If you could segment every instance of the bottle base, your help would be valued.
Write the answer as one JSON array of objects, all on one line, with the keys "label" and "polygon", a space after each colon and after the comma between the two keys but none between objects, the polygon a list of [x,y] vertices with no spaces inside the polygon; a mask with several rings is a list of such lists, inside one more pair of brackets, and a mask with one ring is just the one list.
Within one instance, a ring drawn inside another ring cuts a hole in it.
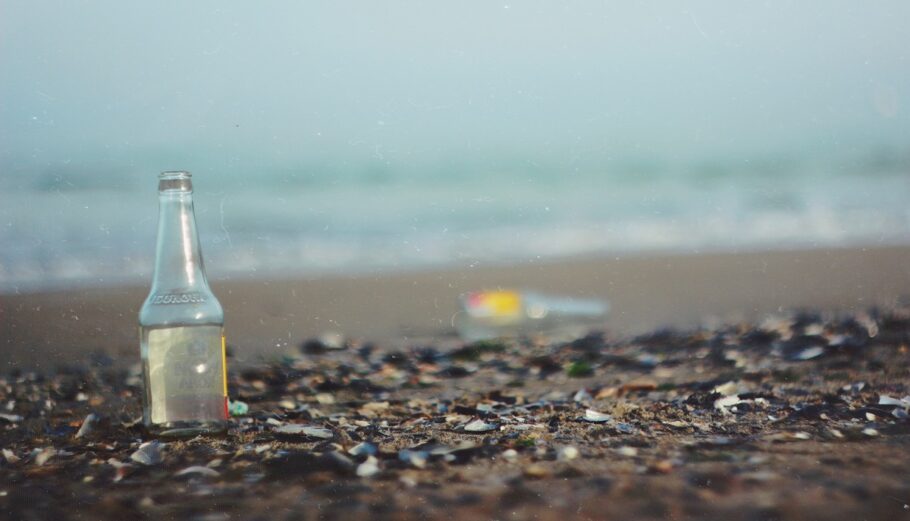
[{"label": "bottle base", "polygon": [[199,436],[222,436],[226,434],[228,425],[226,421],[177,421],[158,424],[154,424],[146,425],[147,430],[152,434],[160,438],[181,439],[191,438]]}]

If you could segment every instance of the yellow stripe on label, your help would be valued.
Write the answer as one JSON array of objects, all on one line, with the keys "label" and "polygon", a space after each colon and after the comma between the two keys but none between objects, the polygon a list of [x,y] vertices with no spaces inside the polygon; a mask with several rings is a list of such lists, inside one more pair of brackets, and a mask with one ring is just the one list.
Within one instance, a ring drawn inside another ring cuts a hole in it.
[{"label": "yellow stripe on label", "polygon": [[223,379],[223,394],[226,398],[228,395],[227,369],[226,358],[226,339],[223,333],[221,337],[222,343],[222,357]]}]

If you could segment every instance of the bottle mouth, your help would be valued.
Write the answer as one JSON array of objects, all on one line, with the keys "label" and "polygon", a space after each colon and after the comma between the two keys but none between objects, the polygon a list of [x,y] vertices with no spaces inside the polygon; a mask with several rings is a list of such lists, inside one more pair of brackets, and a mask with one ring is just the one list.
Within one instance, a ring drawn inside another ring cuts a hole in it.
[{"label": "bottle mouth", "polygon": [[186,171],[166,171],[159,174],[159,192],[192,192],[192,185],[191,174]]}]

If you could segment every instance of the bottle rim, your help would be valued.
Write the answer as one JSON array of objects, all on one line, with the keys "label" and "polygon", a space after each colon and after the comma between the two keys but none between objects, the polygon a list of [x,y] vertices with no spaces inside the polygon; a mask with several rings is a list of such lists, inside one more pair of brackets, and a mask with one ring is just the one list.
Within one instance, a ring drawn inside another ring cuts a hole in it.
[{"label": "bottle rim", "polygon": [[192,176],[190,172],[186,171],[164,171],[159,174],[159,180],[181,180],[190,179]]}]

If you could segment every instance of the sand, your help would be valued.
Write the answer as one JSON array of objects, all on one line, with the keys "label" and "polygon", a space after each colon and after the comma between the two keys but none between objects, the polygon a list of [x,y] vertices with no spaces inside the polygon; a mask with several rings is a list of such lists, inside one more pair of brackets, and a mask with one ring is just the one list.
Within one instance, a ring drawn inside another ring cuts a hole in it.
[{"label": "sand", "polygon": [[[624,336],[666,326],[687,327],[714,320],[755,320],[783,310],[810,308],[833,312],[861,310],[877,305],[891,305],[910,292],[910,246],[736,253],[579,258],[407,273],[258,280],[212,280],[213,289],[225,308],[228,342],[235,347],[239,361],[252,361],[295,349],[304,339],[329,331],[375,341],[381,346],[399,346],[450,338],[457,294],[481,288],[525,288],[548,293],[607,298],[613,306],[605,327],[611,336]],[[0,365],[10,368],[55,365],[83,360],[91,352],[103,351],[129,363],[138,359],[137,312],[148,290],[147,286],[125,286],[0,295]]]}]

